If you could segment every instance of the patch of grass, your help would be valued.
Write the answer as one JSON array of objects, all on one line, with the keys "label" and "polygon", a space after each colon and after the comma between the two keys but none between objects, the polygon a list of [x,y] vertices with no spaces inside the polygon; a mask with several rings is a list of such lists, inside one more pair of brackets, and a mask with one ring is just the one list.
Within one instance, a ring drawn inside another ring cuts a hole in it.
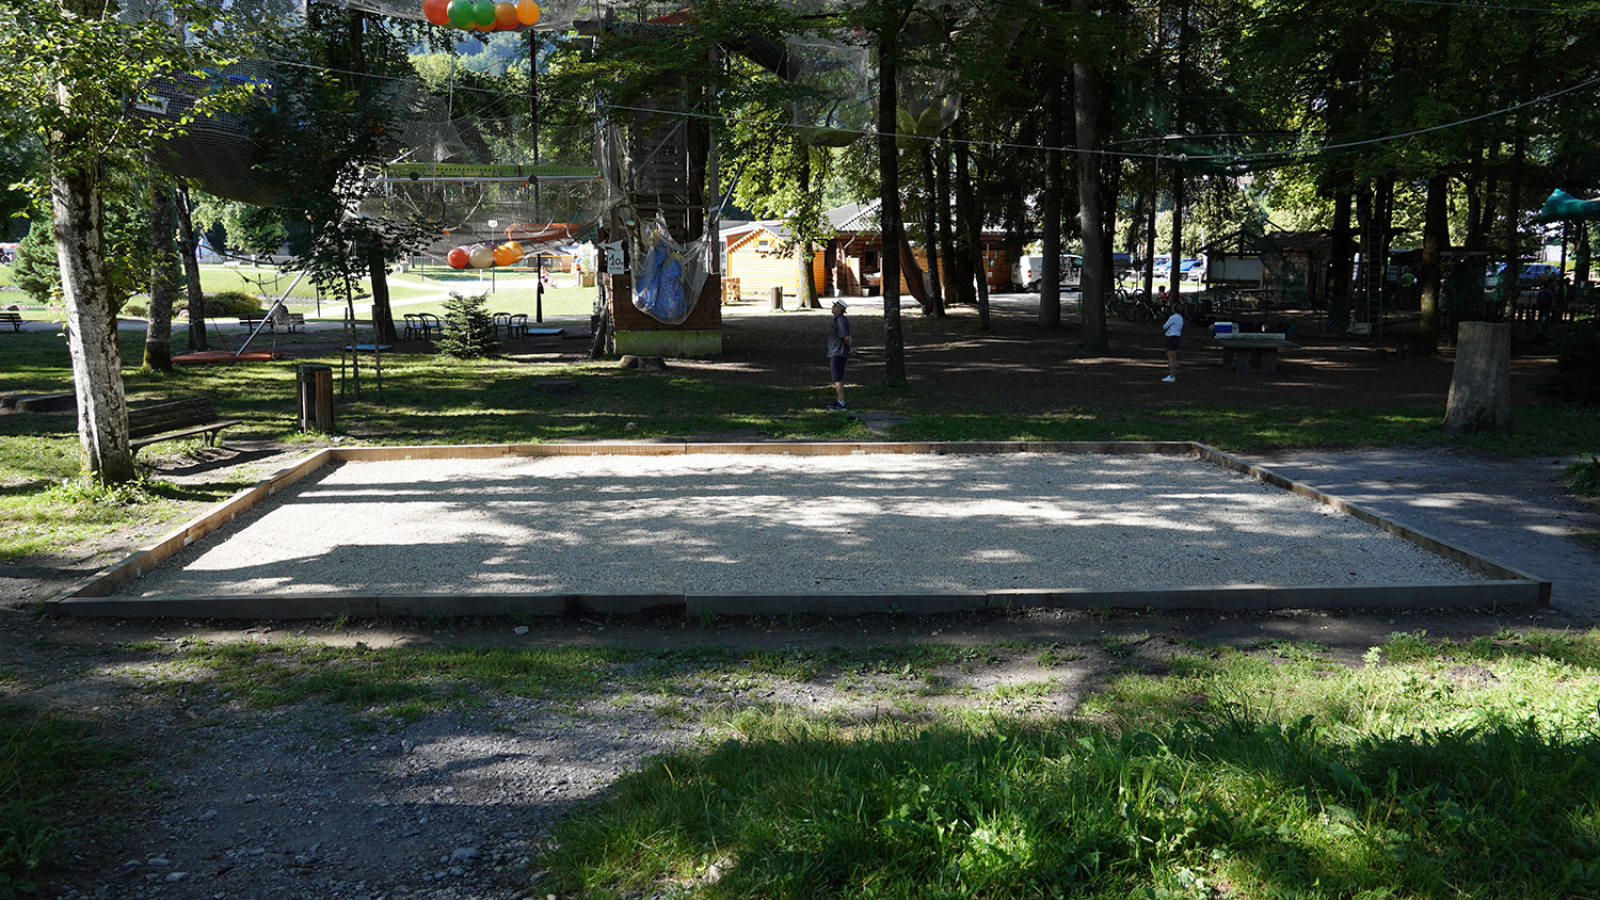
[{"label": "patch of grass", "polygon": [[0,898],[33,893],[36,888],[32,879],[41,868],[58,860],[62,816],[95,802],[78,792],[87,774],[127,755],[125,751],[98,742],[87,725],[63,717],[0,706]]},{"label": "patch of grass", "polygon": [[1082,660],[1086,657],[1080,653],[1065,651],[1055,646],[1051,646],[1039,652],[1036,658],[1036,663],[1042,667],[1056,667],[1070,662]]},{"label": "patch of grass", "polygon": [[[1121,677],[1080,718],[1048,721],[993,716],[947,718],[930,725],[891,719],[804,718],[787,712],[747,710],[716,724],[731,738],[699,750],[669,754],[622,780],[607,797],[562,823],[541,860],[559,891],[599,897],[657,894],[685,897],[1213,897],[1481,898],[1590,896],[1600,889],[1600,747],[1593,720],[1600,683],[1592,656],[1600,632],[1580,635],[1498,636],[1463,646],[1398,635],[1385,645],[1383,664],[1327,673],[1325,661],[1297,651],[1275,661],[1248,652],[1193,656],[1183,675]],[[1463,673],[1463,653],[1494,662]]]},{"label": "patch of grass", "polygon": [[1576,462],[1568,466],[1564,472],[1564,477],[1575,493],[1586,496],[1600,495],[1600,456],[1591,454],[1589,459]]}]

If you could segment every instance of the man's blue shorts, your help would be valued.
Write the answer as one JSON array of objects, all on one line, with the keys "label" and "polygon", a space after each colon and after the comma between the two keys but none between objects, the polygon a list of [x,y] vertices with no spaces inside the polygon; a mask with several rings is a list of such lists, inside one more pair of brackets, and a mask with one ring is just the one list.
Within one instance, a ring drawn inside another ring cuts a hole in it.
[{"label": "man's blue shorts", "polygon": [[847,358],[842,356],[829,357],[830,372],[832,382],[842,382]]}]

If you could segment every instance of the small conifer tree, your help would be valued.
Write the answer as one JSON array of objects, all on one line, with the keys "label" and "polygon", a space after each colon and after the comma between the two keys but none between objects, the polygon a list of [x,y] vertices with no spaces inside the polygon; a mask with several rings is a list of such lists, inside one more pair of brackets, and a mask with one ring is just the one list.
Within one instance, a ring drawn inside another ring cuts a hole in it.
[{"label": "small conifer tree", "polygon": [[498,351],[498,341],[492,317],[488,311],[486,294],[465,296],[453,291],[444,303],[443,334],[437,343],[440,353],[462,359],[473,359],[495,355]]},{"label": "small conifer tree", "polygon": [[50,218],[46,217],[33,219],[33,225],[18,247],[12,267],[12,277],[16,285],[37,302],[48,304],[60,303],[61,297],[61,281],[55,241]]}]

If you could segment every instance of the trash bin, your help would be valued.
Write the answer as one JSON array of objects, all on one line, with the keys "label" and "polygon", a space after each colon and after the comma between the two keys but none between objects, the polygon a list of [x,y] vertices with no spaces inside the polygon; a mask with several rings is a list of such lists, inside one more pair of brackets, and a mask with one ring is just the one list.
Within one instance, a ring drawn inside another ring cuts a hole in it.
[{"label": "trash bin", "polygon": [[318,364],[302,364],[297,367],[297,379],[299,418],[299,426],[302,431],[316,430],[326,433],[334,429],[334,398],[331,366]]}]

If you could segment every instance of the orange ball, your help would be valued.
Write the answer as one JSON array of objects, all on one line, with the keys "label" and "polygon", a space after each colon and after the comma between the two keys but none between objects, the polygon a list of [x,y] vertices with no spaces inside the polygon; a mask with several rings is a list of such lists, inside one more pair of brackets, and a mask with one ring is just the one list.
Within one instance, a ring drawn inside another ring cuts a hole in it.
[{"label": "orange ball", "polygon": [[435,25],[448,25],[450,21],[447,11],[448,0],[422,0],[422,11],[426,20]]},{"label": "orange ball", "polygon": [[466,269],[470,264],[470,259],[468,250],[464,247],[459,246],[450,250],[447,254],[446,261],[449,266],[454,269]]},{"label": "orange ball", "polygon": [[515,7],[518,21],[521,25],[528,26],[536,25],[540,20],[542,13],[540,5],[534,0],[517,0]]},{"label": "orange ball", "polygon": [[510,0],[500,0],[495,7],[495,29],[500,30],[512,30],[516,28],[519,20],[516,5]]},{"label": "orange ball", "polygon": [[522,255],[517,252],[507,243],[494,247],[493,254],[494,263],[498,266],[509,266],[515,263]]}]

